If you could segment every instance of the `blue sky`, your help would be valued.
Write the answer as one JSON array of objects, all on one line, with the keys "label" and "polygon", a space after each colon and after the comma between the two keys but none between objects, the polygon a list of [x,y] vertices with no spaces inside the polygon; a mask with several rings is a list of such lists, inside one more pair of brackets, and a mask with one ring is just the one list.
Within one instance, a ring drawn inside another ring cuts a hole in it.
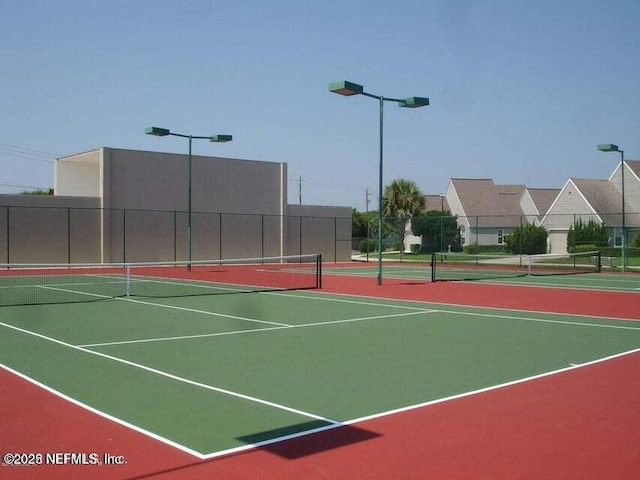
[{"label": "blue sky", "polygon": [[523,183],[531,187],[561,187],[569,177],[607,178],[620,156],[597,152],[597,143],[617,143],[629,159],[640,159],[640,0],[475,0],[274,0],[195,1],[131,0],[0,0],[0,63],[0,192],[4,185],[51,186],[53,179],[53,158],[105,146],[186,153],[185,139],[144,135],[144,128],[153,125],[195,135],[231,133],[235,141],[225,144],[194,142],[194,154],[288,162],[290,202],[298,202],[298,177],[302,177],[302,203],[351,206],[365,210],[365,188],[370,190],[373,209],[378,195],[378,103],[369,97],[344,97],[327,92],[329,82],[346,79],[364,85],[366,91],[390,97],[429,96],[430,107],[404,110],[389,102],[385,106],[385,184],[398,177],[414,180],[424,193],[441,193],[451,177],[492,178],[499,183]]}]

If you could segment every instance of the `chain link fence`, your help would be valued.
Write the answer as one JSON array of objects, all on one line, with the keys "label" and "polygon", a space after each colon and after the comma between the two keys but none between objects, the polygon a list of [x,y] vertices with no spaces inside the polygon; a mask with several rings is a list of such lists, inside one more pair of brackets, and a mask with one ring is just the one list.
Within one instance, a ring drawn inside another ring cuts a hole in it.
[{"label": "chain link fence", "polygon": [[[188,213],[181,211],[159,211],[155,210],[25,206],[0,206],[0,263],[58,263],[168,261],[186,260],[188,255]],[[277,215],[191,212],[191,259],[196,260],[225,259],[320,253],[325,261],[345,261],[351,258],[351,217],[283,216]]]},{"label": "chain link fence", "polygon": [[[456,252],[463,251],[474,253],[510,252],[513,247],[508,245],[510,236],[517,229],[523,229],[529,225],[541,225],[545,229],[547,238],[535,253],[551,253],[556,254],[592,250],[600,250],[604,259],[610,266],[622,266],[622,247],[624,238],[625,252],[625,266],[640,267],[640,215],[627,213],[625,217],[625,226],[623,234],[621,212],[604,215],[568,213],[564,214],[548,215],[543,218],[529,215],[473,216],[458,216],[442,215],[414,218],[406,227],[403,236],[396,218],[385,218],[383,222],[383,249],[388,250],[400,250],[407,253],[428,252]],[[605,237],[577,242],[569,234],[569,229],[580,223],[587,223],[591,221],[602,227],[602,217],[606,219],[604,225]],[[377,250],[377,219],[369,225],[369,243],[365,242],[368,237],[360,236],[353,243],[353,248],[364,252],[367,244],[371,253]],[[518,252],[527,252],[527,244],[516,245]],[[519,235],[518,242],[524,242],[526,237]]]}]

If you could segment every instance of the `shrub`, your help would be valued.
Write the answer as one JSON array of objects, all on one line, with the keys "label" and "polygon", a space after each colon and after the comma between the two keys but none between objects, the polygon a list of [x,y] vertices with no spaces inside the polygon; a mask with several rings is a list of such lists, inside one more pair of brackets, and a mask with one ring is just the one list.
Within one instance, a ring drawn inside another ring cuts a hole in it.
[{"label": "shrub", "polygon": [[579,217],[570,228],[567,237],[567,252],[575,252],[578,245],[587,244],[593,244],[597,247],[607,247],[609,242],[607,229],[605,225],[596,223],[592,218],[586,223]]},{"label": "shrub", "polygon": [[366,240],[368,239],[365,239],[360,241],[359,246],[359,250],[361,253],[365,253],[369,252],[369,253],[378,251],[377,250],[377,241],[372,239]]},{"label": "shrub", "polygon": [[541,226],[536,226],[532,224],[528,224],[521,227],[516,227],[506,238],[507,250],[515,254],[527,254],[529,255],[546,253],[547,247],[547,240],[548,234],[545,228]]},{"label": "shrub", "polygon": [[479,248],[477,244],[473,244],[471,245],[465,246],[463,249],[464,253],[471,254],[475,254],[479,253]]},{"label": "shrub", "polygon": [[421,236],[421,252],[433,252],[440,251],[442,247],[446,251],[451,244],[451,251],[459,251],[459,234],[457,220],[457,216],[451,216],[448,211],[444,216],[442,211],[431,210],[420,216],[413,217],[411,223],[412,233],[417,236]]},{"label": "shrub", "polygon": [[[602,254],[605,250],[613,250],[615,249],[607,248],[602,248],[598,247],[594,244],[581,244],[583,245],[578,245],[574,248],[572,253],[592,252],[600,250]],[[612,255],[608,255],[606,256],[610,256]]]},{"label": "shrub", "polygon": [[502,253],[507,252],[506,246],[502,245],[481,245],[474,244],[463,247],[463,248],[458,246],[458,249],[456,250],[452,247],[452,251],[456,252],[457,250],[458,252],[462,251],[468,254],[483,254]]}]

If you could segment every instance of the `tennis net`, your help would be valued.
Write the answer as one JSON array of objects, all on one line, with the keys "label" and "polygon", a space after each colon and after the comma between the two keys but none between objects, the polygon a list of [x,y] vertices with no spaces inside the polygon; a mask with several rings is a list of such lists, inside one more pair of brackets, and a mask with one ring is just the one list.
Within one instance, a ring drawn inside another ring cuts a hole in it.
[{"label": "tennis net", "polygon": [[451,253],[433,253],[431,263],[432,281],[453,280],[466,281],[542,275],[553,275],[591,273],[597,273],[601,271],[601,259],[599,251],[565,254],[519,255],[498,255]]},{"label": "tennis net", "polygon": [[321,288],[322,276],[321,256],[317,254],[306,255],[202,261],[118,263],[106,264],[0,264],[0,306],[84,302],[122,297],[172,297],[237,293],[278,290],[289,290]]}]

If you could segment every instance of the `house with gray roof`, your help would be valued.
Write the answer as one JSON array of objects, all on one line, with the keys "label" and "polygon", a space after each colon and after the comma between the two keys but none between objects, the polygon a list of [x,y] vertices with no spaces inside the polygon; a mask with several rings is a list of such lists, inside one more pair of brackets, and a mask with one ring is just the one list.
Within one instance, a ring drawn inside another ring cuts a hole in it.
[{"label": "house with gray roof", "polygon": [[[475,245],[504,245],[506,237],[515,228],[527,223],[527,217],[521,205],[521,201],[527,189],[525,185],[496,185],[492,179],[475,179],[451,178],[446,193],[447,202],[451,208],[451,213],[458,216],[462,246]],[[532,206],[531,211],[536,211]]]},{"label": "house with gray roof", "polygon": [[[624,177],[625,183],[625,201],[631,205],[636,214],[640,214],[640,160],[625,160],[625,173]],[[609,178],[610,181],[618,191],[622,193],[622,173],[621,166],[619,163],[616,168]]]},{"label": "house with gray roof", "polygon": [[429,194],[425,196],[425,211],[439,211],[446,212],[450,210],[445,194]]},{"label": "house with gray roof", "polygon": [[[621,165],[618,165],[608,180],[598,179],[586,179],[570,178],[566,183],[550,207],[541,224],[549,231],[549,243],[551,253],[567,253],[567,236],[570,228],[578,219],[586,223],[590,220],[608,227],[610,234],[610,246],[617,247],[622,247],[622,174]],[[625,164],[624,178],[625,194],[625,226],[627,230],[627,243],[640,228],[640,161],[628,160]]]},{"label": "house with gray roof", "polygon": [[542,220],[557,197],[561,190],[562,189],[544,188],[526,188],[521,197],[520,201],[520,205],[527,218],[528,222],[535,225],[539,225]]}]

